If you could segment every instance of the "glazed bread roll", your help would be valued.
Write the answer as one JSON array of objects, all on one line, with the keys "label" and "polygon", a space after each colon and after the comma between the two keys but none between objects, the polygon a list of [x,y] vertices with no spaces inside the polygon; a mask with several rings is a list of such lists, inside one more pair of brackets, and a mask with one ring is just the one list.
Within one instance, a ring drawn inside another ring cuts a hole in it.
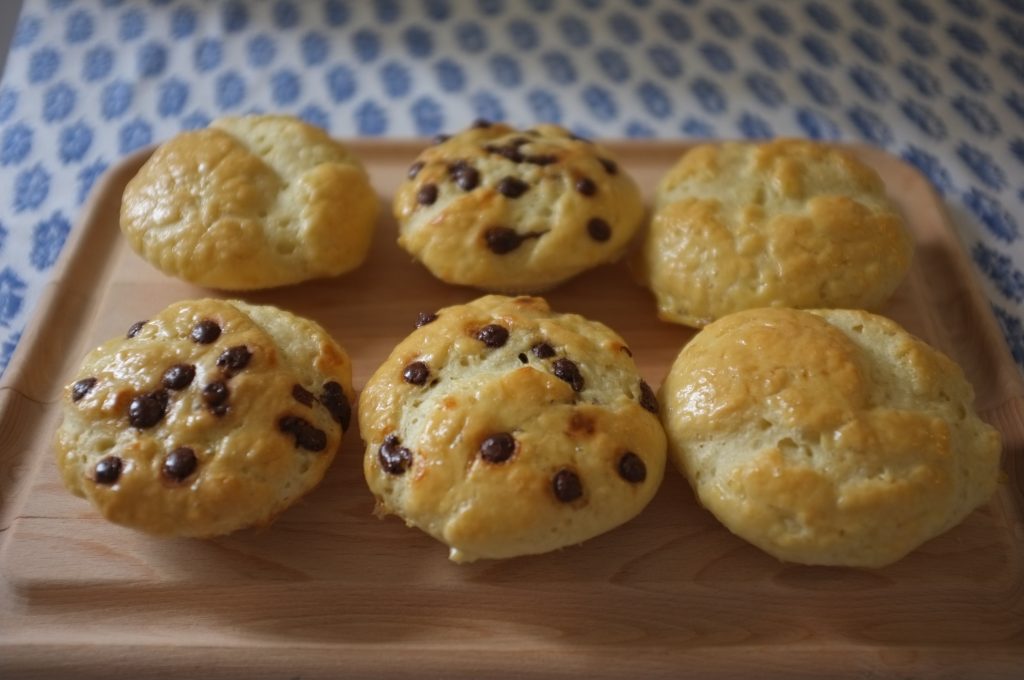
[{"label": "glazed bread roll", "polygon": [[127,185],[123,197],[120,221],[122,231],[134,250],[162,272],[199,285],[226,290],[251,290],[292,284],[311,279],[338,275],[359,267],[368,253],[378,212],[378,199],[359,161],[342,144],[328,137],[324,131],[292,117],[263,115],[217,119],[206,129],[181,133],[159,147]]},{"label": "glazed bread roll", "polygon": [[360,430],[365,443],[364,472],[381,514],[395,514],[449,546],[451,559],[460,562],[546,552],[583,541],[618,526],[638,514],[652,498],[661,481],[665,462],[665,440],[653,392],[640,377],[625,342],[606,326],[575,315],[553,313],[541,298],[490,296],[421,316],[416,330],[400,343],[368,382],[359,399]]},{"label": "glazed bread roll", "polygon": [[761,307],[828,308],[874,308],[889,298],[907,273],[913,244],[900,213],[888,198],[879,176],[844,149],[804,140],[780,140],[763,143],[728,143],[698,146],[687,152],[662,180],[657,191],[654,217],[634,265],[639,278],[655,294],[660,318],[698,328],[732,312]]},{"label": "glazed bread roll", "polygon": [[151,319],[134,324],[125,336],[112,339],[90,353],[63,396],[63,420],[56,434],[57,463],[68,490],[91,501],[104,517],[116,523],[158,535],[209,537],[268,522],[319,483],[335,455],[351,418],[351,367],[347,354],[318,324],[272,307],[209,299],[176,303]]},{"label": "glazed bread roll", "polygon": [[734,533],[782,560],[807,564],[879,567],[898,560],[927,540],[950,529],[991,497],[996,486],[1000,457],[1000,437],[996,430],[980,420],[973,410],[974,394],[958,365],[886,318],[862,311],[761,309],[732,314],[706,327],[680,352],[661,390],[662,413],[674,461],[688,479],[701,503]]},{"label": "glazed bread roll", "polygon": [[546,290],[585,270],[619,258],[640,226],[644,212],[639,188],[608,150],[554,125],[543,125],[521,132],[506,125],[482,122],[425,150],[412,165],[394,200],[394,212],[400,227],[399,245],[421,262],[440,280],[497,292],[534,293]]}]

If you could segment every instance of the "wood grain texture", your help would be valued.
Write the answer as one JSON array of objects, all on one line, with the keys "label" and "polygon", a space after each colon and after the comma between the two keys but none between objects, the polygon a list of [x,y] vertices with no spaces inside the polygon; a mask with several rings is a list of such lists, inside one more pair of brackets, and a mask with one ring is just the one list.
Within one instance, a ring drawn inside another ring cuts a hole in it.
[{"label": "wood grain texture", "polygon": [[[918,247],[911,273],[884,312],[959,361],[977,390],[980,412],[1005,435],[1005,476],[994,499],[952,531],[929,542],[899,563],[880,570],[821,568],[782,564],[733,536],[697,505],[685,481],[671,469],[653,504],[629,525],[576,547],[541,556],[460,566],[448,562],[445,547],[394,519],[376,520],[361,472],[361,444],[354,429],[322,485],[270,527],[209,541],[156,539],[108,524],[62,488],[50,450],[60,390],[87,349],[179,299],[215,294],[165,277],[134,255],[118,235],[117,218],[122,188],[146,157],[140,153],[114,168],[96,189],[0,390],[0,677],[108,677],[129,672],[136,678],[214,674],[221,677],[515,676],[864,677],[868,676],[1019,677],[1024,666],[1024,386],[940,203],[917,171],[875,149],[859,149],[863,158],[879,170],[913,227]],[[382,217],[368,263],[349,276],[244,296],[250,302],[275,304],[320,321],[350,351],[357,389],[412,326],[417,313],[475,298],[478,292],[439,283],[395,246],[396,225]],[[647,381],[656,387],[692,331],[655,320],[654,301],[619,264],[590,271],[546,296],[556,310],[577,312],[607,323],[627,340]],[[419,148],[416,143],[355,143],[385,204]],[[650,196],[658,179],[685,148],[683,144],[611,144]]]}]

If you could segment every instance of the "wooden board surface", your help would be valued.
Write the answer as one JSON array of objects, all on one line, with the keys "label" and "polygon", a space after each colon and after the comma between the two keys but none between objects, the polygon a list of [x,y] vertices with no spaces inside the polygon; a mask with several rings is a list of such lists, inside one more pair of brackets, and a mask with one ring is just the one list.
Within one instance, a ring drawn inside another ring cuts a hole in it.
[{"label": "wooden board surface", "polygon": [[[270,527],[208,541],[156,539],[106,523],[88,505],[62,489],[49,445],[58,416],[57,398],[86,350],[179,299],[216,294],[167,278],[133,255],[116,228],[121,191],[147,155],[142,152],[114,168],[97,187],[0,388],[0,678],[70,675],[77,677],[195,677],[200,673],[219,677],[516,676],[650,677],[829,676],[1021,677],[1024,666],[1024,470],[1024,386],[939,202],[917,171],[875,149],[857,151],[880,172],[911,223],[918,244],[912,272],[883,312],[960,361],[977,391],[979,411],[1005,435],[1004,476],[994,499],[959,526],[884,570],[818,568],[781,564],[730,534],[698,506],[684,480],[671,468],[653,504],[632,523],[582,545],[546,555],[460,566],[447,562],[445,547],[396,519],[376,520],[361,471],[361,444],[354,428],[322,485]],[[388,199],[420,146],[414,143],[354,143],[382,197],[382,217],[368,263],[349,276],[244,296],[250,302],[275,304],[320,321],[353,357],[357,390],[413,324],[417,312],[472,299],[478,292],[437,282],[397,248]],[[591,271],[547,295],[555,310],[578,312],[611,325],[627,340],[646,379],[656,387],[692,331],[655,320],[653,301],[620,264]],[[610,144],[647,193],[685,147],[682,143]]]}]

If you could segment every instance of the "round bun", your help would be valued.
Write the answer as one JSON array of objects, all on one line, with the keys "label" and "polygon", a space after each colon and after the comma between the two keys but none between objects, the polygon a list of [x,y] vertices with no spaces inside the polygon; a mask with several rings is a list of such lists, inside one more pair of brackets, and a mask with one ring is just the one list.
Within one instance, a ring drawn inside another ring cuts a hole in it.
[{"label": "round bun", "polygon": [[359,161],[343,145],[327,136],[323,130],[288,116],[251,116],[217,119],[206,129],[181,133],[158,148],[125,188],[120,217],[121,229],[134,250],[162,272],[202,286],[231,290],[258,289],[292,284],[314,278],[338,275],[358,267],[367,256],[378,211],[378,200]]},{"label": "round bun", "polygon": [[653,392],[641,379],[624,341],[607,327],[576,315],[555,315],[541,298],[490,296],[419,317],[419,328],[401,342],[368,382],[359,400],[360,429],[366,445],[364,472],[381,514],[396,514],[451,547],[450,558],[458,562],[541,553],[580,542],[618,526],[638,514],[652,498],[663,477],[666,444]]},{"label": "round bun", "polygon": [[736,313],[707,326],[681,352],[662,388],[662,413],[674,460],[689,480],[702,504],[734,533],[782,560],[807,564],[877,567],[893,563],[927,540],[953,527],[990,498],[997,484],[1001,440],[996,430],[982,422],[973,411],[973,391],[957,364],[887,319],[862,311],[763,309]]},{"label": "round bun", "polygon": [[607,150],[554,125],[541,125],[521,133],[506,125],[482,122],[423,151],[410,168],[394,199],[394,212],[400,226],[399,244],[441,280],[499,292],[541,292],[591,267],[618,259],[642,223],[644,209],[637,186]]},{"label": "round bun", "polygon": [[346,354],[318,324],[272,307],[209,299],[176,303],[152,319],[132,325],[126,336],[110,340],[90,353],[63,397],[64,418],[56,437],[57,461],[66,487],[91,501],[108,520],[154,534],[201,537],[225,534],[252,525],[265,525],[318,483],[335,456],[351,415],[351,366]]},{"label": "round bun", "polygon": [[638,276],[655,294],[661,319],[697,327],[736,311],[760,307],[829,308],[874,308],[887,299],[901,282],[911,261],[912,242],[900,213],[888,199],[879,176],[845,150],[809,141],[779,140],[766,143],[730,143],[697,146],[685,154],[660,183],[656,196],[655,214],[636,263]]}]

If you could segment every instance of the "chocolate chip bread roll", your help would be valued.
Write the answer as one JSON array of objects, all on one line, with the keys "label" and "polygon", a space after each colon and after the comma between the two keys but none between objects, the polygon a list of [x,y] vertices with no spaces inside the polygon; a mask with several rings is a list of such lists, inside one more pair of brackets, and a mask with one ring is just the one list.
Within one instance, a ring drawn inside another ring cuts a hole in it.
[{"label": "chocolate chip bread roll", "polygon": [[636,185],[608,150],[554,125],[543,125],[521,132],[503,124],[480,123],[420,153],[394,198],[394,212],[400,227],[399,245],[420,261],[440,280],[498,292],[541,292],[585,270],[620,257],[641,224],[643,213],[642,198]]},{"label": "chocolate chip bread roll", "polygon": [[652,498],[663,477],[666,445],[654,394],[638,374],[627,345],[608,327],[576,315],[553,313],[541,298],[490,296],[421,316],[413,333],[400,343],[368,382],[360,397],[360,428],[365,443],[364,472],[381,514],[396,514],[449,546],[451,559],[458,562],[540,553],[580,542],[618,526],[638,514]]},{"label": "chocolate chip bread roll", "polygon": [[160,271],[196,284],[226,290],[251,290],[292,284],[311,279],[338,275],[359,267],[368,254],[378,211],[378,199],[360,163],[349,150],[318,128],[293,117],[263,115],[223,118],[213,121],[207,129],[183,132],[159,147],[125,188],[120,217],[121,229],[133,249]]},{"label": "chocolate chip bread roll", "polygon": [[728,529],[781,560],[809,564],[878,567],[894,562],[929,539],[952,528],[991,497],[996,487],[1001,450],[999,432],[980,420],[973,409],[973,390],[956,364],[888,319],[861,311],[762,309],[732,314],[706,327],[680,352],[661,390],[662,413],[673,459],[687,477],[700,500]]},{"label": "chocolate chip bread roll", "polygon": [[700,145],[687,152],[663,179],[658,188],[653,219],[635,263],[639,277],[656,296],[659,317],[697,328],[732,312],[759,307],[832,308],[875,308],[888,298],[903,279],[911,262],[912,241],[901,214],[889,198],[878,174],[841,148],[804,140],[778,140],[761,143],[729,143]]},{"label": "chocolate chip bread roll", "polygon": [[266,524],[317,484],[333,460],[351,418],[351,366],[346,353],[318,324],[273,307],[209,299],[176,303],[151,319],[134,324],[124,336],[108,341],[89,354],[62,398],[64,417],[56,436],[57,462],[67,488],[92,502],[107,520],[153,534],[200,537],[222,535],[249,526]]}]

